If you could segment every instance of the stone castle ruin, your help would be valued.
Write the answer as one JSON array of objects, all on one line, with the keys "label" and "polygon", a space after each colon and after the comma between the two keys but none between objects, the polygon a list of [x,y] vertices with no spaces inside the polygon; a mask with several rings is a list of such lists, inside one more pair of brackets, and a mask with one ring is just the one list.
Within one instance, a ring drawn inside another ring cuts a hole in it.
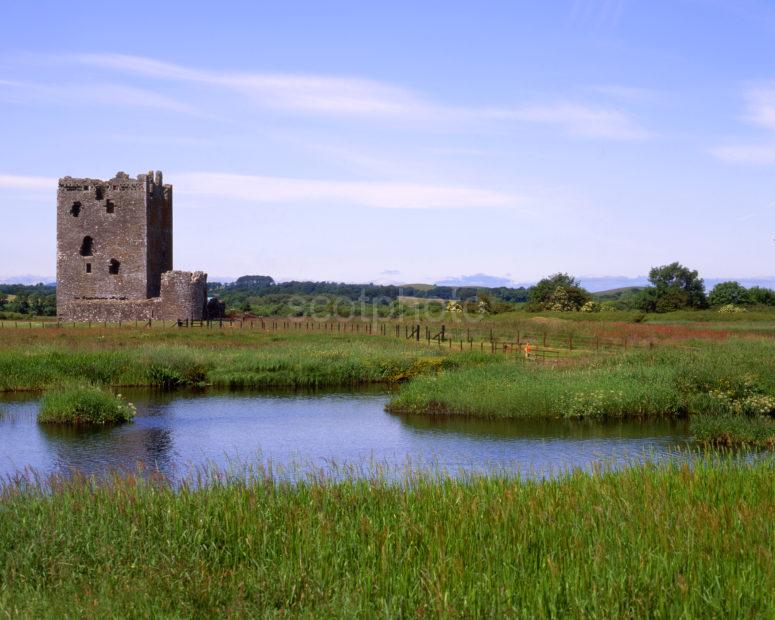
[{"label": "stone castle ruin", "polygon": [[162,172],[150,172],[133,179],[121,171],[111,180],[66,177],[59,179],[57,199],[57,313],[62,320],[75,321],[167,320],[201,320],[206,318],[207,294],[207,277],[204,272],[173,271],[172,186],[162,184]]}]

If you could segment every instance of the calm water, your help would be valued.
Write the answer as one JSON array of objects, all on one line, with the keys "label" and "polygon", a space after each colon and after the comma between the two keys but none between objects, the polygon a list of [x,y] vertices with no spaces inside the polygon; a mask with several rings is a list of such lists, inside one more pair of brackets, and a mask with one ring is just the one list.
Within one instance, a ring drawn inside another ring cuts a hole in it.
[{"label": "calm water", "polygon": [[279,395],[231,393],[160,393],[124,392],[137,407],[137,418],[129,424],[104,430],[77,430],[36,424],[37,400],[29,396],[0,398],[0,477],[28,467],[42,473],[66,473],[75,469],[89,473],[102,473],[112,470],[135,469],[140,462],[177,479],[199,465],[230,466],[271,462],[274,467],[315,466],[328,471],[335,463],[378,464],[398,469],[408,464],[440,467],[448,472],[505,470],[526,475],[544,475],[569,468],[591,468],[595,463],[622,464],[645,458],[662,459],[686,445],[689,438],[685,422],[660,420],[596,423],[553,421],[497,421],[393,415],[383,411],[388,395],[381,393]]}]

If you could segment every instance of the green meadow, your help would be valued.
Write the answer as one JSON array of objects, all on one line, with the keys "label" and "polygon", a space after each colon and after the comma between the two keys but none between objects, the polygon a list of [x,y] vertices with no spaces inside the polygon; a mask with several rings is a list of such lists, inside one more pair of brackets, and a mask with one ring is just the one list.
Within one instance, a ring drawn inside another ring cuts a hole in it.
[{"label": "green meadow", "polygon": [[395,484],[379,478],[335,481],[311,478],[293,485],[256,472],[250,479],[211,475],[206,486],[171,488],[163,479],[118,478],[100,483],[85,479],[53,480],[46,484],[6,484],[0,500],[0,610],[7,617],[348,617],[474,617],[632,618],[725,617],[770,618],[775,614],[775,508],[774,465],[770,459],[752,463],[699,456],[691,468],[677,463],[590,474],[575,472],[552,480],[530,481],[492,476],[456,480],[424,473]]}]

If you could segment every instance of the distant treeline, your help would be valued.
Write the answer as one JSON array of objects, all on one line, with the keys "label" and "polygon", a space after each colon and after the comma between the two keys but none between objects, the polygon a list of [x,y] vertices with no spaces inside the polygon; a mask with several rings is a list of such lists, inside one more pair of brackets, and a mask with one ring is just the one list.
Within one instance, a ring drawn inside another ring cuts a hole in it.
[{"label": "distant treeline", "polygon": [[221,298],[229,308],[247,309],[246,305],[255,305],[256,298],[271,298],[278,300],[297,296],[345,299],[354,302],[387,306],[399,300],[399,297],[412,297],[431,300],[455,300],[464,301],[476,300],[484,293],[494,300],[511,303],[524,302],[528,300],[528,289],[501,287],[496,288],[470,287],[393,285],[359,284],[305,281],[276,282],[269,276],[242,276],[233,283],[224,284],[215,282],[208,285],[208,292]]},{"label": "distant treeline", "polygon": [[55,286],[40,283],[35,285],[11,284],[0,284],[0,318],[11,318],[30,315],[43,316],[56,316],[56,296]]}]

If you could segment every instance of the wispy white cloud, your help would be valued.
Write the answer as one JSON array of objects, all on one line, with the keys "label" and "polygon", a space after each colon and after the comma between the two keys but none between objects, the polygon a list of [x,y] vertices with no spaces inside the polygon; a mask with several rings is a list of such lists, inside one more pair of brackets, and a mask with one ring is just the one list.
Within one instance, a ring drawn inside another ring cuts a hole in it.
[{"label": "wispy white cloud", "polygon": [[775,130],[775,84],[770,84],[766,85],[760,85],[750,88],[745,95],[746,105],[746,118],[752,123],[769,130]]},{"label": "wispy white cloud", "polygon": [[576,137],[621,140],[641,140],[648,137],[648,132],[638,126],[625,114],[619,110],[568,103],[560,103],[551,105],[533,106],[489,111],[486,113],[494,118],[508,119],[530,123],[540,123],[560,126],[569,134]]},{"label": "wispy white cloud", "polygon": [[12,81],[0,81],[0,100],[22,103],[39,103],[64,105],[81,104],[94,104],[115,107],[133,107],[162,109],[174,112],[199,115],[194,106],[174,99],[151,90],[122,85],[106,83],[96,89],[91,85],[83,84],[53,85]]},{"label": "wispy white cloud", "polygon": [[216,196],[220,199],[260,204],[298,203],[307,204],[344,204],[376,208],[407,209],[481,208],[492,207],[505,208],[522,207],[524,201],[517,196],[508,193],[478,188],[408,183],[378,182],[356,182],[304,179],[208,172],[174,173],[176,194],[206,196]]},{"label": "wispy white cloud", "polygon": [[477,108],[437,103],[413,91],[393,84],[367,79],[319,75],[206,71],[138,56],[105,53],[101,54],[72,54],[56,57],[54,61],[73,63],[155,79],[174,80],[204,84],[238,92],[257,105],[288,112],[391,119],[432,124],[460,125],[493,121],[553,125],[575,137],[615,140],[640,140],[649,136],[625,111],[608,106],[565,101],[540,104]]},{"label": "wispy white cloud", "polygon": [[775,132],[775,83],[760,83],[747,88],[743,95],[745,110],[743,118],[746,122],[767,131],[767,140],[756,144],[730,144],[717,146],[710,149],[711,154],[722,161],[735,164],[775,165],[775,142],[771,132]]}]

